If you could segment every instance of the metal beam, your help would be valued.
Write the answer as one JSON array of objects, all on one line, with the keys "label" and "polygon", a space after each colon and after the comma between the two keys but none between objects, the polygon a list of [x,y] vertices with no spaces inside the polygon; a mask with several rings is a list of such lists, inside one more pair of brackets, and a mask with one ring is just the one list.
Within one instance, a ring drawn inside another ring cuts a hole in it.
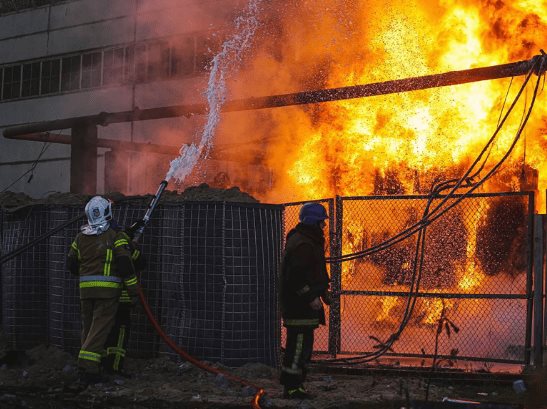
[{"label": "metal beam", "polygon": [[[496,79],[524,75],[537,66],[538,60],[543,59],[543,68],[540,73],[536,68],[536,74],[545,73],[547,56],[544,54],[536,56],[529,60],[494,66],[449,72],[445,73],[376,83],[320,90],[305,91],[279,95],[233,100],[226,103],[222,108],[222,112],[229,112],[262,109],[343,100],[396,93]],[[96,115],[78,117],[28,124],[6,128],[3,133],[5,137],[40,132],[72,128],[79,123],[86,122],[104,126],[114,123],[177,117],[207,113],[207,107],[204,103],[191,105],[178,105],[112,113],[103,112]]]},{"label": "metal beam", "polygon": [[97,184],[97,128],[95,124],[89,123],[80,123],[72,128],[71,158],[70,169],[70,193],[88,194],[92,195],[96,194]]},{"label": "metal beam", "polygon": [[[150,152],[174,156],[179,155],[180,147],[147,143],[142,143],[123,141],[101,138],[97,138],[96,146],[102,148],[108,148],[113,150],[117,150],[139,152]],[[34,133],[17,135],[5,137],[9,139],[34,141],[64,144],[71,144],[73,136],[65,134],[52,134],[48,132],[42,132],[40,133]]]}]

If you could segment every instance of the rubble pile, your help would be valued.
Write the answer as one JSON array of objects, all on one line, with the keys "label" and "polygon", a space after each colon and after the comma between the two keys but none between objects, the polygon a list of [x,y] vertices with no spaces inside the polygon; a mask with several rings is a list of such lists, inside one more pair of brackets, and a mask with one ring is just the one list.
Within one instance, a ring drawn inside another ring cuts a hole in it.
[{"label": "rubble pile", "polygon": [[[166,190],[161,198],[160,203],[178,202],[185,201],[207,201],[249,203],[258,203],[259,201],[249,194],[240,190],[237,186],[225,189],[211,187],[204,183],[197,186],[192,186],[187,188],[182,192]],[[24,193],[8,192],[0,193],[0,209],[5,211],[12,212],[31,206],[40,205],[84,205],[92,197],[89,195],[56,192],[40,199],[32,198]],[[130,202],[142,202],[147,204],[151,199],[153,195],[135,196],[127,196],[119,192],[110,192],[103,195],[116,203]]]}]

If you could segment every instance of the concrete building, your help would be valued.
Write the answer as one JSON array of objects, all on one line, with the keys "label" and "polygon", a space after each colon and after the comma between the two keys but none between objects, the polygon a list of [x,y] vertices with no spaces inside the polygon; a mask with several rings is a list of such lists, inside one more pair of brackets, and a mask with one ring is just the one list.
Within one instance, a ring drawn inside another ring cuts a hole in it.
[{"label": "concrete building", "polygon": [[[18,125],[112,112],[203,102],[208,63],[225,36],[231,22],[244,3],[238,0],[50,0],[5,0],[0,3],[0,130]],[[0,190],[23,192],[34,197],[42,197],[52,192],[66,192],[70,190],[71,147],[67,143],[71,129],[51,131],[51,138],[61,140],[65,134],[65,144],[0,138]],[[139,153],[125,146],[121,149],[97,148],[97,193],[116,190],[137,194],[152,191],[167,169],[173,154]],[[97,127],[98,138],[135,143],[149,143],[178,147],[193,140],[203,117],[185,118],[176,118],[120,123]]]}]

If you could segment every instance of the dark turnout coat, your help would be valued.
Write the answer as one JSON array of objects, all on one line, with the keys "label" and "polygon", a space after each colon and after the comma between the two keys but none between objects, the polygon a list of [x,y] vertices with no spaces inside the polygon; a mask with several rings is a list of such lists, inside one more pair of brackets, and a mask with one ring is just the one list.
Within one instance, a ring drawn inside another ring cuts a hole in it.
[{"label": "dark turnout coat", "polygon": [[329,277],[326,269],[325,254],[325,241],[322,229],[318,226],[300,223],[288,233],[285,251],[281,266],[280,279],[280,297],[281,311],[285,326],[297,326],[316,327],[320,324],[325,324],[325,317],[324,310],[313,310],[309,305],[315,298],[324,296],[329,286]]}]

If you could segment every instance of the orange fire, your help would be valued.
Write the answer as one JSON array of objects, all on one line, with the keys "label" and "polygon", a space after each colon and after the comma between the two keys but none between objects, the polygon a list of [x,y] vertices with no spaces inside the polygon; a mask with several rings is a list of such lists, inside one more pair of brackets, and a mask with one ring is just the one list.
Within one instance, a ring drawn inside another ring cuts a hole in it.
[{"label": "orange fire", "polygon": [[[273,7],[270,25],[258,39],[252,61],[232,86],[235,96],[262,95],[369,83],[500,64],[532,58],[545,44],[547,6],[545,2],[521,1],[469,1],[441,0],[434,2],[424,0],[400,1],[321,1],[283,2],[282,10]],[[408,194],[427,191],[434,177],[448,178],[460,175],[482,148],[495,129],[511,79],[502,79],[441,88],[308,106],[275,109],[252,116],[237,116],[229,128],[237,131],[232,138],[239,138],[242,132],[262,136],[265,141],[258,161],[255,151],[249,161],[261,163],[272,172],[271,186],[245,186],[265,202],[283,202],[325,197],[390,193],[376,190],[375,179],[390,176],[399,186],[395,193]],[[547,122],[545,98],[539,98],[525,134],[504,167],[514,178],[492,181],[485,189],[503,191],[535,188],[521,175],[528,166],[539,171],[539,192],[547,189],[547,173],[542,171],[547,164]],[[489,166],[497,162],[507,149],[520,122],[524,106],[522,102],[499,137],[490,155]],[[522,76],[513,81],[507,100],[511,101],[522,81]]]},{"label": "orange fire", "polygon": [[[252,183],[248,174],[232,175],[232,180],[263,201],[283,203],[294,201],[342,196],[427,193],[433,182],[461,176],[482,149],[496,128],[501,112],[505,112],[524,80],[518,77],[382,96],[261,111],[254,114],[226,114],[221,140],[232,142],[246,134],[262,141],[260,148],[249,153],[239,152],[235,155],[242,162],[262,166],[270,172],[269,183]],[[408,0],[404,2],[392,0],[318,0],[274,3],[266,12],[264,34],[258,36],[254,54],[244,70],[230,83],[235,97],[269,95],[316,89],[364,84],[502,64],[531,58],[547,45],[547,3],[543,1]],[[525,131],[502,170],[478,191],[547,190],[547,99],[540,94]],[[473,223],[466,223],[467,237],[466,258],[455,265],[456,281],[450,291],[473,292],[487,279],[475,257],[478,225],[487,205],[482,204]],[[491,149],[483,175],[505,154],[522,119],[522,114],[531,97],[533,78],[529,87]],[[371,236],[387,232],[364,231],[362,224],[344,224],[344,255],[371,246]],[[449,301],[432,298],[418,304],[422,324],[436,324],[442,312],[458,307]],[[394,311],[399,310],[405,301],[403,297],[383,297],[376,313],[376,320],[393,322]],[[343,286],[358,285],[366,278],[356,276],[356,261],[343,264]],[[369,279],[367,288],[384,289],[385,283]],[[545,212],[544,193],[536,197],[540,212]],[[393,224],[390,234],[400,231],[405,226]],[[393,291],[405,291],[409,288],[402,284]],[[371,265],[364,265],[363,270],[370,271]],[[530,175],[539,173],[537,181]]]}]

